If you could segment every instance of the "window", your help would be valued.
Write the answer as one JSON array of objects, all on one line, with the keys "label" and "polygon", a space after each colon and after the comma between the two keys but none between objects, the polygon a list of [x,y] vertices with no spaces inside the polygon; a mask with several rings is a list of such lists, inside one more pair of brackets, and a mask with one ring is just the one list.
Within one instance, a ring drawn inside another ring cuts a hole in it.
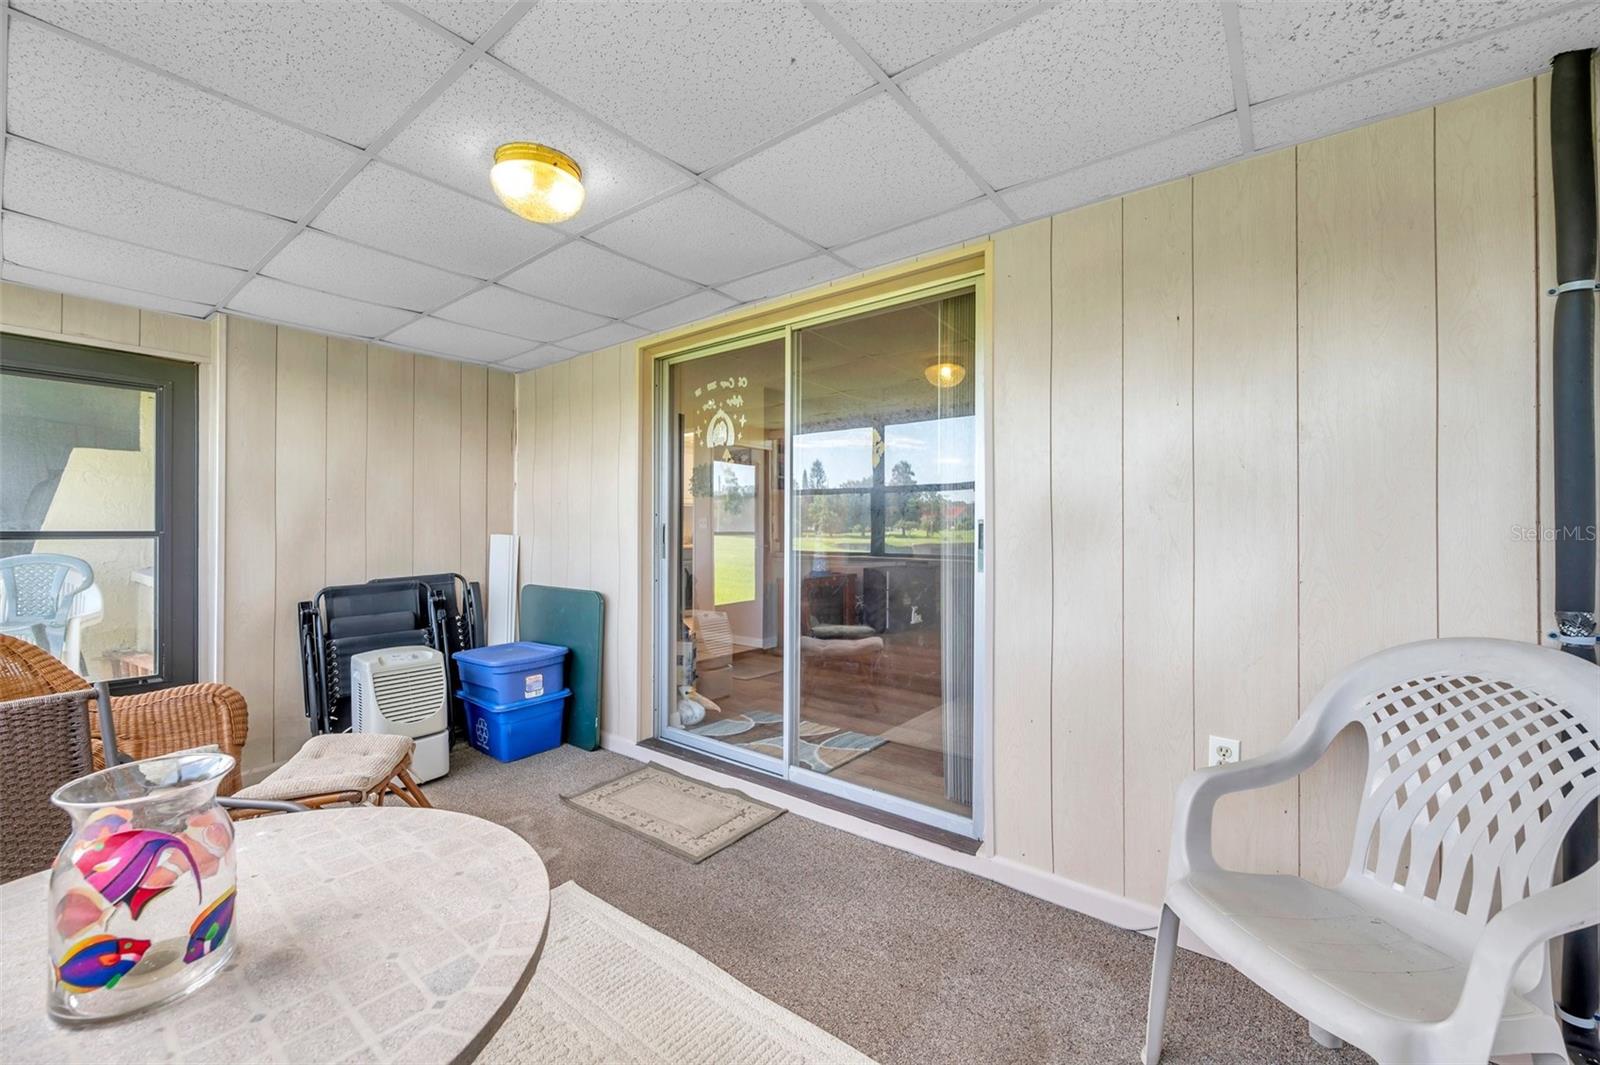
[{"label": "window", "polygon": [[198,373],[192,364],[8,335],[0,348],[0,631],[45,648],[82,676],[111,682],[114,691],[133,691],[195,680],[197,668],[198,558]]}]

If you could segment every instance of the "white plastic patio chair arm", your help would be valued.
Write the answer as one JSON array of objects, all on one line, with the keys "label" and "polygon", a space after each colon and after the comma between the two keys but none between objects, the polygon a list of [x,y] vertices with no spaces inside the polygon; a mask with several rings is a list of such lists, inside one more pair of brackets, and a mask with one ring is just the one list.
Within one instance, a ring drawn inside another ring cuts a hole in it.
[{"label": "white plastic patio chair arm", "polygon": [[[1506,995],[1526,954],[1560,935],[1600,923],[1600,865],[1593,866],[1573,879],[1554,886],[1507,907],[1489,921],[1473,951],[1457,1006],[1445,1024],[1474,1025],[1484,1018],[1497,1019],[1503,1013]],[[1495,1028],[1491,1022],[1485,1029],[1483,1052],[1471,1060],[1486,1059]]]},{"label": "white plastic patio chair arm", "polygon": [[1331,743],[1332,736],[1325,737],[1313,719],[1303,717],[1280,746],[1265,755],[1235,763],[1196,770],[1181,783],[1175,797],[1172,843],[1169,864],[1169,884],[1195,871],[1212,871],[1218,868],[1212,853],[1212,829],[1214,805],[1225,794],[1264,788],[1294,778],[1317,761]]}]

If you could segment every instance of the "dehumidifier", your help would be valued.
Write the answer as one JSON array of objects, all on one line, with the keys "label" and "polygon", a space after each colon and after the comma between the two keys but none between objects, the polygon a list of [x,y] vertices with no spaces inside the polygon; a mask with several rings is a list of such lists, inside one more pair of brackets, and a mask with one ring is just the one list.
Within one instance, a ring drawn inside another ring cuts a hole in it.
[{"label": "dehumidifier", "polygon": [[439,650],[422,646],[405,646],[358,653],[351,657],[352,715],[353,731],[409,736],[416,742],[411,771],[420,784],[443,776],[449,771],[449,693],[445,659]]}]

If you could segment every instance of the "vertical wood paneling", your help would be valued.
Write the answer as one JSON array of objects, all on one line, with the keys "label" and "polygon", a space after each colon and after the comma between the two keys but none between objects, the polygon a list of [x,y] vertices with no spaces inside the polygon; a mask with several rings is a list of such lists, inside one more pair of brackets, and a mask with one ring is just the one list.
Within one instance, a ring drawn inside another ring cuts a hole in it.
[{"label": "vertical wood paneling", "polygon": [[457,571],[461,562],[460,470],[461,454],[461,362],[418,355],[414,364],[413,434],[414,475],[412,509],[414,536],[410,573],[425,574]]},{"label": "vertical wood paneling", "polygon": [[566,406],[571,416],[568,425],[567,489],[563,495],[567,520],[566,542],[568,547],[566,584],[574,588],[592,588],[591,559],[592,539],[596,528],[592,523],[594,454],[594,426],[596,415],[594,380],[597,365],[604,356],[604,352],[594,352],[570,361],[573,369]]},{"label": "vertical wood paneling", "polygon": [[367,570],[369,578],[399,576],[413,572],[413,371],[415,355],[374,344],[368,349],[367,488]]},{"label": "vertical wood paneling", "polygon": [[327,526],[325,536],[327,585],[361,583],[367,579],[367,541],[366,500],[368,472],[368,420],[367,375],[368,346],[365,342],[339,338],[329,338],[327,356],[326,444],[325,461]]},{"label": "vertical wood paneling", "polygon": [[551,501],[553,482],[552,442],[560,369],[559,365],[542,368],[528,377],[532,385],[531,423],[525,434],[534,459],[528,474],[530,481],[525,512],[529,520],[518,529],[525,541],[523,551],[527,564],[523,583],[552,583],[552,557],[553,505]]},{"label": "vertical wood paneling", "polygon": [[[1311,699],[1332,676],[1365,654],[1437,634],[1436,399],[1433,113],[1424,111],[1301,146],[1298,150],[1298,214],[1300,406],[1300,688],[1302,703]],[[1326,759],[1301,778],[1301,866],[1303,874],[1326,884],[1341,875],[1351,852],[1352,828],[1364,767],[1363,744],[1348,732]]]},{"label": "vertical wood paneling", "polygon": [[1527,282],[1537,269],[1532,83],[1524,81],[1438,107],[1436,131],[1437,201],[1439,412],[1438,529],[1440,634],[1534,640],[1538,637],[1537,541],[1531,533],[1538,521],[1537,415],[1537,304],[1528,298]]},{"label": "vertical wood paneling", "polygon": [[[619,377],[620,348],[615,346],[595,353],[592,379],[591,466],[589,474],[589,586],[602,594],[607,610],[615,610],[619,596],[620,556],[616,536],[621,508],[620,493],[633,487],[620,479],[619,414],[620,396]],[[602,731],[615,731],[618,712],[618,654],[615,617],[603,629],[602,682]]]},{"label": "vertical wood paneling", "polygon": [[136,308],[68,295],[63,297],[61,330],[64,334],[82,336],[114,343],[138,346],[140,341],[140,312]]},{"label": "vertical wood paneling", "polygon": [[1123,889],[1122,530],[1122,203],[1119,199],[1057,217],[1052,228],[1053,324],[1050,493],[1055,597],[1051,691],[1052,702],[1054,871],[1060,875],[1120,894]]},{"label": "vertical wood paneling", "polygon": [[486,376],[487,476],[486,513],[489,533],[512,533],[516,527],[514,510],[520,493],[514,494],[513,489],[519,479],[516,463],[516,450],[518,407],[518,377],[504,371],[489,369]]},{"label": "vertical wood paneling", "polygon": [[1193,767],[1193,450],[1192,187],[1186,179],[1125,197],[1123,224],[1123,460],[1124,742],[1125,895],[1158,902],[1165,886],[1174,790]]},{"label": "vertical wood paneling", "polygon": [[648,556],[653,520],[653,478],[648,458],[650,433],[642,427],[651,424],[651,387],[640,383],[645,364],[633,343],[624,343],[619,350],[619,483],[621,508],[616,540],[622,570],[617,598],[607,606],[608,627],[618,634],[618,710],[610,726],[623,738],[636,740],[652,734],[653,695],[650,691],[652,645],[650,641],[654,618],[653,571]]},{"label": "vertical wood paneling", "polygon": [[224,654],[221,677],[243,695],[248,705],[248,732],[243,761],[250,768],[274,761],[274,707],[276,567],[276,328],[247,319],[230,320],[227,336],[224,505],[225,509],[224,580],[226,608],[223,612]]},{"label": "vertical wood paneling", "polygon": [[459,572],[469,580],[483,583],[487,566],[487,370],[481,366],[466,364],[461,367],[460,420],[460,451],[459,474],[461,559]]},{"label": "vertical wood paneling", "polygon": [[[1194,177],[1195,703],[1194,764],[1205,766],[1209,735],[1237,739],[1246,758],[1266,754],[1282,740],[1298,718],[1297,650],[1295,156],[1291,148]],[[1219,803],[1213,832],[1215,853],[1225,867],[1251,872],[1295,874],[1298,870],[1298,782],[1293,780],[1275,787],[1227,796]]]},{"label": "vertical wood paneling", "polygon": [[546,441],[545,454],[549,456],[548,471],[549,482],[542,499],[548,522],[548,584],[567,587],[570,583],[569,561],[572,547],[568,537],[569,525],[571,470],[569,463],[572,453],[574,424],[577,417],[572,405],[571,390],[577,358],[549,367],[552,390],[549,416],[546,423]]},{"label": "vertical wood paneling", "polygon": [[185,354],[200,358],[209,358],[213,350],[213,320],[200,320],[178,315],[144,310],[139,312],[139,345],[149,349]]},{"label": "vertical wood paneling", "polygon": [[277,337],[275,462],[275,530],[277,563],[275,569],[275,667],[274,761],[281,761],[296,752],[308,732],[302,692],[296,604],[311,597],[325,585],[327,390],[327,338],[287,327],[279,327]]},{"label": "vertical wood paneling", "polygon": [[536,372],[525,372],[515,376],[517,433],[516,464],[516,529],[518,537],[519,572],[518,585],[537,581],[538,570],[533,559],[539,516],[535,503],[537,496],[536,484],[543,463],[538,450],[538,395],[544,379]]},{"label": "vertical wood paneling", "polygon": [[[486,465],[487,475],[485,495],[486,534],[523,532],[525,541],[526,527],[519,522],[516,509],[522,506],[526,490],[519,478],[517,446],[519,406],[519,382],[517,376],[491,368],[486,374]],[[525,566],[521,576],[515,585],[526,579]],[[485,587],[485,605],[490,592]]]},{"label": "vertical wood paneling", "polygon": [[55,332],[61,331],[63,295],[8,282],[0,282],[0,323],[14,327]]},{"label": "vertical wood paneling", "polygon": [[992,495],[997,520],[990,531],[989,578],[994,582],[993,699],[995,849],[997,855],[1046,870],[1053,869],[1051,737],[1051,675],[1045,664],[1051,660],[1053,575],[1048,545],[1052,543],[1050,497],[1040,486],[1049,480],[1051,457],[1051,222],[1047,219],[1005,231],[996,237],[994,250],[993,401],[994,481]]}]

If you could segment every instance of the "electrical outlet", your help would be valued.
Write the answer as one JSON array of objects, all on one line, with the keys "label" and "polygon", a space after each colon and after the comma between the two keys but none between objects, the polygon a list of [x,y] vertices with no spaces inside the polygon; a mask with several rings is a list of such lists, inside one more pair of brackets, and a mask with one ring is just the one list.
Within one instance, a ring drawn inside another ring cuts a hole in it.
[{"label": "electrical outlet", "polygon": [[1239,742],[1235,739],[1211,735],[1209,739],[1208,756],[1208,766],[1214,766],[1238,762],[1241,756]]}]

